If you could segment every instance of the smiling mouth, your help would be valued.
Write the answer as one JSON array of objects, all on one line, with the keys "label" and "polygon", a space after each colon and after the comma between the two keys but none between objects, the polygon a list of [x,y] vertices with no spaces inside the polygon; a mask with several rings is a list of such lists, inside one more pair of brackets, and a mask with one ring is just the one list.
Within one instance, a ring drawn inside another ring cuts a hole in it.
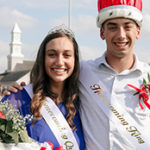
[{"label": "smiling mouth", "polygon": [[52,70],[59,73],[66,72],[68,70],[65,68],[60,69],[52,68],[52,69]]},{"label": "smiling mouth", "polygon": [[126,47],[124,46],[128,45],[129,42],[114,42],[114,44],[118,47]]}]

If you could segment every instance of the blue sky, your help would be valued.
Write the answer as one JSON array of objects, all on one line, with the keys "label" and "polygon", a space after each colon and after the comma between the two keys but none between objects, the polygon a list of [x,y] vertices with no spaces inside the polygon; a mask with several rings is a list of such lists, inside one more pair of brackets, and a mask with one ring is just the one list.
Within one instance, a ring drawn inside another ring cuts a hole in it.
[{"label": "blue sky", "polygon": [[[0,72],[6,71],[7,67],[7,56],[10,52],[9,45],[11,41],[11,32],[13,27],[16,22],[19,26],[22,32],[22,36],[21,40],[23,45],[22,46],[22,52],[26,60],[34,60],[39,46],[41,42],[45,36],[51,28],[57,25],[62,24],[68,25],[68,4],[69,0],[0,0],[0,57]],[[74,32],[80,48],[81,58],[86,59],[95,58],[101,55],[105,50],[105,42],[100,39],[99,34],[99,30],[96,26],[97,6],[97,0],[71,0],[71,28]],[[141,36],[139,40],[138,39],[134,48],[136,52],[140,59],[146,62],[150,62],[150,48],[149,44],[150,38],[149,39],[150,33],[150,10],[149,8],[150,4],[150,0],[143,0],[143,13],[144,19]]]}]

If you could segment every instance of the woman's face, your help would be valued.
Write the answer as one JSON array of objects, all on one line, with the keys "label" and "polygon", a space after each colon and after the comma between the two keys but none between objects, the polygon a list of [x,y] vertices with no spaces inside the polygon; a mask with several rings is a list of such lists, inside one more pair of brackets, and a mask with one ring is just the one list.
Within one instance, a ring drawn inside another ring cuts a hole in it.
[{"label": "woman's face", "polygon": [[73,43],[72,42],[69,38],[65,37],[58,37],[60,38],[56,38],[50,41],[46,44],[45,55],[45,69],[47,74],[50,78],[51,79],[51,83],[63,83],[72,73],[74,69],[75,60],[74,51]]}]

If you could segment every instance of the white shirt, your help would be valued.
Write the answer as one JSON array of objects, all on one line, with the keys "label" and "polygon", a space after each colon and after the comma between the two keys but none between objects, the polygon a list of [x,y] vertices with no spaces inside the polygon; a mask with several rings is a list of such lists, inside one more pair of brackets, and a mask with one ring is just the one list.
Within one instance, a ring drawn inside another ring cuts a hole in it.
[{"label": "white shirt", "polygon": [[[136,58],[135,64],[131,70],[126,70],[118,74],[108,65],[105,59],[105,53],[103,56],[93,61],[87,61],[87,65],[88,65],[92,68],[92,72],[101,80],[106,87],[109,93],[114,96],[118,103],[120,103],[130,115],[134,117],[136,122],[140,125],[144,127],[149,126],[147,123],[147,118],[150,124],[150,112],[146,107],[145,111],[142,111],[139,105],[139,100],[138,95],[134,96],[135,90],[128,87],[127,84],[131,84],[139,88],[143,82],[143,78],[147,79],[147,73],[150,72],[150,67],[149,65],[139,61],[137,57]],[[103,112],[97,103],[91,99],[90,95],[87,90],[83,86],[81,82],[79,83],[80,91],[80,95],[81,103],[80,114],[83,127],[85,141],[87,150],[136,150],[133,143],[132,143],[122,135],[119,132],[117,128],[117,124],[113,124],[109,121],[107,116]],[[150,135],[150,127],[148,127],[148,132]],[[92,80],[92,76],[91,78],[88,80]],[[81,68],[82,70],[82,65]]]}]

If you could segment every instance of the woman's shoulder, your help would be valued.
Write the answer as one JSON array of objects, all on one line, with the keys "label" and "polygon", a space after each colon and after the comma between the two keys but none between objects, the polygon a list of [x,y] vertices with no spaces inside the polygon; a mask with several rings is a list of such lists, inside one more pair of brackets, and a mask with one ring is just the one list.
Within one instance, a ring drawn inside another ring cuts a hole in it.
[{"label": "woman's shoulder", "polygon": [[29,84],[23,87],[23,91],[25,92],[32,98],[34,94],[33,95],[33,91],[32,84]]},{"label": "woman's shoulder", "polygon": [[2,102],[3,102],[7,100],[9,101],[9,103],[16,107],[21,113],[21,114],[25,114],[24,115],[29,113],[30,111],[29,112],[30,108],[29,110],[30,106],[31,98],[28,92],[24,87],[23,90],[18,90],[18,91],[17,93],[13,93],[13,91],[10,95],[6,96],[3,97]]}]

